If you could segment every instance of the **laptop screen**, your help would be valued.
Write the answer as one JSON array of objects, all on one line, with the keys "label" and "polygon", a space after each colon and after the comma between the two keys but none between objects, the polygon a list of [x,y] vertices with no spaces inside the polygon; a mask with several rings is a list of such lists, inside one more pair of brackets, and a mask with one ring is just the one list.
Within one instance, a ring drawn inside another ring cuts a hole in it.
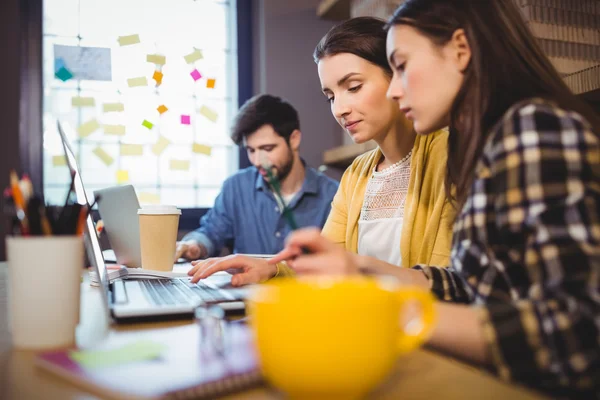
[{"label": "laptop screen", "polygon": [[[108,281],[107,270],[93,220],[91,214],[87,216],[86,226],[84,233],[84,238],[86,250],[93,268],[98,275],[104,298],[105,304],[108,304]],[[74,186],[77,202],[80,204],[89,204],[82,180],[80,174],[75,155],[71,148],[62,125],[59,120],[57,124],[64,150],[67,163],[74,180]]]}]

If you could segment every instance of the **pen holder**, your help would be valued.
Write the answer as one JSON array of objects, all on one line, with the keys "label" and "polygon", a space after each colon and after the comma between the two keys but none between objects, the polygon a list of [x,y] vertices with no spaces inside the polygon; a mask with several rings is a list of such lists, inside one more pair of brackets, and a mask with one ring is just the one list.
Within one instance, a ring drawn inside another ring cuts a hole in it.
[{"label": "pen holder", "polygon": [[41,236],[37,237],[7,237],[6,242],[8,265],[8,321],[14,347],[22,349],[47,349],[68,347],[75,344],[75,330],[79,321],[81,276],[82,272],[83,240],[82,236]]}]

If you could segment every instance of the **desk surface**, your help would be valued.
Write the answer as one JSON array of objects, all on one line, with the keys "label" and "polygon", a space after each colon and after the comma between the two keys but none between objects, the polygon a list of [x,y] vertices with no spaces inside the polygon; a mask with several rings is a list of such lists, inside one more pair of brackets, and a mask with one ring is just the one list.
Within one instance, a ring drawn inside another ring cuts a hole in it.
[{"label": "desk surface", "polygon": [[[401,360],[389,380],[376,391],[373,398],[433,399],[442,397],[446,399],[509,399],[513,400],[544,399],[544,397],[518,386],[506,384],[486,373],[427,350],[419,350]],[[0,263],[0,398],[8,400],[36,399],[40,398],[81,399],[92,399],[97,397],[43,371],[36,369],[33,364],[34,353],[25,351],[12,351],[7,324],[7,292],[6,263]],[[105,340],[122,339],[127,336],[138,336],[142,330],[144,335],[151,334],[172,336],[173,340],[181,340],[182,335],[189,334],[191,322],[141,324],[124,326],[110,326],[102,308],[100,292],[85,283],[82,287],[81,322],[78,331],[78,345],[85,346]],[[246,399],[275,399],[280,398],[275,391],[267,387],[263,387],[236,394],[227,398]]]}]

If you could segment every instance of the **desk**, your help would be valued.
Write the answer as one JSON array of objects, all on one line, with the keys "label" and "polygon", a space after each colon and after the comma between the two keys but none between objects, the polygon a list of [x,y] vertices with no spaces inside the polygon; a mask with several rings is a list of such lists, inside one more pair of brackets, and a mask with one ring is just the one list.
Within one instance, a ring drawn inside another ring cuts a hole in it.
[{"label": "desk", "polygon": [[[372,397],[379,399],[421,399],[425,400],[440,399],[481,399],[542,400],[544,397],[516,385],[508,385],[485,373],[427,350],[419,350],[401,360],[389,380],[379,388]],[[10,338],[7,326],[7,270],[6,263],[0,263],[0,398],[7,400],[46,399],[92,399],[96,397],[52,375],[34,368],[34,353],[26,351],[12,351],[10,343]],[[197,327],[189,321],[163,323],[141,324],[122,326],[110,326],[107,318],[104,314],[99,290],[84,283],[82,287],[81,319],[77,334],[78,345],[85,346],[103,340],[123,339],[128,336],[151,335],[167,336],[177,340],[185,340],[184,336]],[[275,391],[265,386],[226,397],[245,400],[282,398]]]}]

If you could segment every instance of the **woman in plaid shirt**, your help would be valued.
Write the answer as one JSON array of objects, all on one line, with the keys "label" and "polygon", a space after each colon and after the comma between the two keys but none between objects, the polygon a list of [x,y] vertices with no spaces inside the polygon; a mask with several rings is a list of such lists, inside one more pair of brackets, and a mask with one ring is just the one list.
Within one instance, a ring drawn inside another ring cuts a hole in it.
[{"label": "woman in plaid shirt", "polygon": [[[388,93],[412,121],[418,134],[429,134],[449,124],[450,128],[446,188],[460,211],[455,221],[450,268],[420,265],[392,272],[403,282],[430,288],[438,298],[438,323],[428,342],[429,346],[480,365],[489,366],[501,377],[541,389],[555,396],[600,397],[600,120],[586,104],[572,94],[537,44],[512,0],[406,0],[389,22],[387,46],[389,61],[394,73]],[[286,258],[297,272],[350,274],[360,272],[355,256],[323,239],[316,230],[303,230],[291,235],[286,248],[273,262]],[[312,254],[303,255],[300,248],[309,248]]]}]

